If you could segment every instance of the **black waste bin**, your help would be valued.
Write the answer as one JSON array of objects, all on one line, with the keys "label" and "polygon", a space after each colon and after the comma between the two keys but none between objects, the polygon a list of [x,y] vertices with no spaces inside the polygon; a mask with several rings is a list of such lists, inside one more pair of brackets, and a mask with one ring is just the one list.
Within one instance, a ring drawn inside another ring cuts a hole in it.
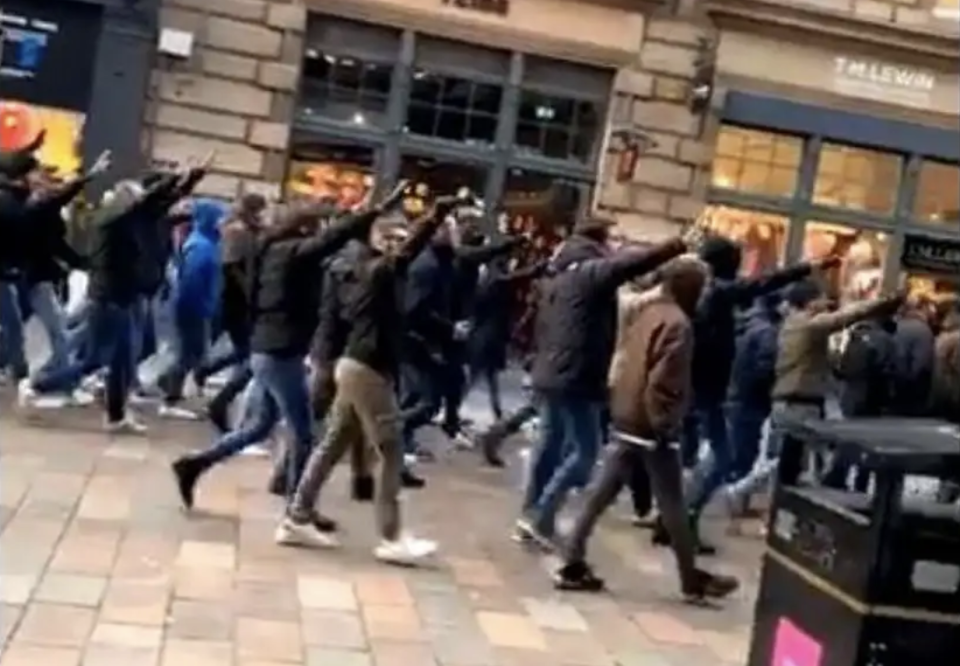
[{"label": "black waste bin", "polygon": [[[855,419],[843,421],[808,421],[787,426],[773,501],[748,666],[947,666],[960,661],[960,507],[903,494],[905,475],[917,475],[946,480],[960,479],[960,439],[956,427],[937,421],[914,419]],[[811,453],[829,451],[872,471],[874,490],[869,495],[820,487],[803,473]]]}]

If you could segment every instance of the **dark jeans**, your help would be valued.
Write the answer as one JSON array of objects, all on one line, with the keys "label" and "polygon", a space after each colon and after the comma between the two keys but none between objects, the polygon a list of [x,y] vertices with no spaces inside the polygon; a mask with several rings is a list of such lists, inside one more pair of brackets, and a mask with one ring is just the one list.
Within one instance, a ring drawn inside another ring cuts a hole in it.
[{"label": "dark jeans", "polygon": [[638,468],[643,468],[660,510],[661,519],[670,536],[683,589],[691,591],[696,582],[696,542],[687,518],[682,489],[682,471],[678,452],[669,446],[644,447],[632,442],[615,441],[609,449],[596,482],[589,489],[584,507],[576,519],[565,549],[565,558],[568,563],[583,562],[586,557],[587,542],[602,515],[616,500],[619,494],[635,475]]},{"label": "dark jeans", "polygon": [[731,481],[737,481],[745,477],[753,468],[759,455],[763,432],[763,426],[770,414],[770,407],[737,402],[727,404],[727,412],[730,443],[732,450],[731,475]]},{"label": "dark jeans", "polygon": [[442,427],[445,433],[451,437],[459,433],[462,428],[459,414],[462,403],[467,391],[467,373],[462,358],[456,355],[446,360],[440,370],[439,380],[443,409],[443,422]]},{"label": "dark jeans", "polygon": [[486,387],[491,410],[495,420],[498,421],[503,418],[503,412],[500,394],[499,376],[500,370],[495,367],[471,366],[468,370],[467,388],[463,392],[464,396],[477,384],[482,382]]},{"label": "dark jeans", "polygon": [[545,392],[539,394],[537,400],[539,406],[541,425],[540,440],[535,450],[532,471],[526,491],[523,509],[539,531],[546,535],[553,535],[557,515],[572,489],[587,486],[602,443],[602,418],[604,403],[594,400]]},{"label": "dark jeans", "polygon": [[158,376],[157,383],[164,395],[164,403],[174,404],[182,400],[184,383],[189,374],[199,368],[205,358],[209,342],[209,322],[202,317],[178,313],[175,318],[176,341],[174,357],[168,367]]},{"label": "dark jeans", "polygon": [[127,397],[133,383],[135,368],[133,364],[133,337],[135,333],[135,305],[123,306],[110,303],[92,303],[87,311],[88,323],[87,342],[81,356],[63,368],[37,378],[33,385],[34,390],[40,393],[69,393],[77,389],[84,378],[103,367],[107,367],[106,387],[106,402],[108,419],[113,423],[124,419]]},{"label": "dark jeans", "polygon": [[699,515],[712,498],[716,491],[731,479],[733,456],[729,443],[726,421],[723,404],[719,402],[710,401],[696,403],[685,425],[684,438],[688,440],[684,449],[693,447],[692,441],[699,441],[702,434],[706,436],[711,454],[707,460],[697,464],[694,477],[701,480],[691,492],[690,509],[695,516]]},{"label": "dark jeans", "polygon": [[400,365],[400,391],[401,395],[400,406],[403,419],[402,435],[406,454],[416,452],[417,446],[414,436],[418,429],[429,424],[442,406],[443,394],[440,383],[441,371],[439,366],[428,361],[405,362]]},{"label": "dark jeans", "polygon": [[287,449],[286,490],[288,495],[292,494],[296,487],[314,443],[314,426],[311,412],[307,372],[301,357],[286,358],[254,352],[251,356],[251,364],[256,390],[262,390],[259,413],[239,429],[224,436],[196,457],[211,465],[232,457],[251,444],[261,441],[269,435],[281,419],[285,420],[291,432],[291,442]]}]

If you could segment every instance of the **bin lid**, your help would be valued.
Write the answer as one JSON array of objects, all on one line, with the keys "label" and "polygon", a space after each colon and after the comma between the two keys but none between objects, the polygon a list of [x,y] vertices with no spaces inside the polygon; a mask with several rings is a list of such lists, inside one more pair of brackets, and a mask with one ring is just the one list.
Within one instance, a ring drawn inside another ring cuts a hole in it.
[{"label": "bin lid", "polygon": [[797,437],[814,446],[829,446],[844,449],[850,454],[858,457],[861,464],[873,468],[890,467],[908,474],[927,474],[940,477],[960,477],[960,428],[945,421],[928,419],[886,418],[854,418],[839,420],[799,420],[785,424],[789,435]]}]

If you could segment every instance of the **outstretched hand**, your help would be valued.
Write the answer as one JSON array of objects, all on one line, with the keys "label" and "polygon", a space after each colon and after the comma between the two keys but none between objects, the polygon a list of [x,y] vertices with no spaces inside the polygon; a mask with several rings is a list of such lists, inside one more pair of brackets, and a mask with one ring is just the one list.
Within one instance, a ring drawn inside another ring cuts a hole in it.
[{"label": "outstretched hand", "polygon": [[97,176],[109,170],[112,164],[112,155],[110,150],[104,150],[97,158],[88,173],[91,176]]},{"label": "outstretched hand", "polygon": [[389,211],[393,210],[402,203],[409,185],[409,180],[401,179],[379,204],[379,208],[384,211]]}]

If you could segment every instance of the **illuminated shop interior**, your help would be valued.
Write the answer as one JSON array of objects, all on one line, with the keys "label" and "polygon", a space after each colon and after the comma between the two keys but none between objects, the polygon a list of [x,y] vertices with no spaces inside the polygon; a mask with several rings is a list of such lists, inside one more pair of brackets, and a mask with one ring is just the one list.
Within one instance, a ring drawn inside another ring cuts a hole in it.
[{"label": "illuminated shop interior", "polygon": [[[837,296],[853,297],[879,290],[892,270],[915,289],[941,299],[960,291],[960,275],[936,274],[909,274],[901,269],[894,239],[904,234],[960,237],[960,165],[818,140],[811,146],[813,139],[725,124],[719,131],[712,171],[711,203],[703,215],[706,223],[717,232],[740,241],[744,248],[743,272],[752,276],[783,263],[787,259],[814,259],[837,255],[845,258],[844,267],[826,276],[830,290]],[[809,174],[806,184],[802,182],[804,172]]]}]

